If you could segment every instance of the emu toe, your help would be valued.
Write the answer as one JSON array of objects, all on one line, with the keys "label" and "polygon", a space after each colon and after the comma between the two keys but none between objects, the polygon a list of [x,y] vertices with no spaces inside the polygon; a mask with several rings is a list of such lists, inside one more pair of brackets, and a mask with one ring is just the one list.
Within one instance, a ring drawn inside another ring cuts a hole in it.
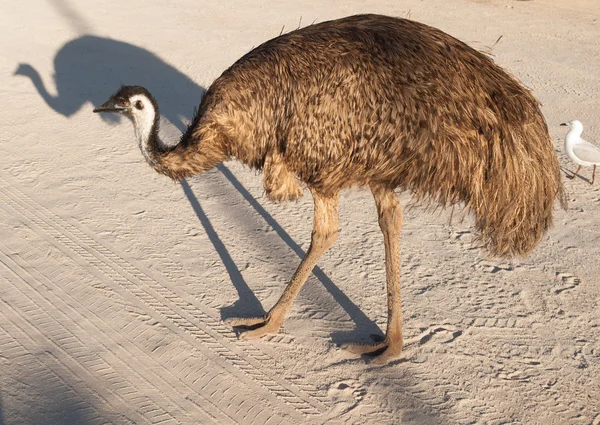
[{"label": "emu toe", "polygon": [[385,341],[374,343],[359,343],[343,344],[341,348],[351,353],[358,355],[367,355],[373,357],[372,363],[377,364],[385,364],[401,355],[402,349],[402,340],[399,341]]},{"label": "emu toe", "polygon": [[248,340],[251,339],[255,339],[270,334],[276,334],[279,330],[282,323],[278,323],[267,315],[264,316],[245,318],[239,318],[237,317],[226,319],[225,322],[233,327],[237,327],[250,328],[245,330],[244,330],[239,334],[239,338]]}]

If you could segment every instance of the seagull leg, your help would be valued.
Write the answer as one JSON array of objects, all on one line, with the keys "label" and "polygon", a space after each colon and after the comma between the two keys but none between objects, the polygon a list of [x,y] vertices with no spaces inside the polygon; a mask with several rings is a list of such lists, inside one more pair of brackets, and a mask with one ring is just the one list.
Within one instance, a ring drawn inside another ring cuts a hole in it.
[{"label": "seagull leg", "polygon": [[581,164],[576,171],[571,174],[573,175],[567,175],[566,177],[570,179],[573,179],[578,172],[579,172],[581,168]]}]

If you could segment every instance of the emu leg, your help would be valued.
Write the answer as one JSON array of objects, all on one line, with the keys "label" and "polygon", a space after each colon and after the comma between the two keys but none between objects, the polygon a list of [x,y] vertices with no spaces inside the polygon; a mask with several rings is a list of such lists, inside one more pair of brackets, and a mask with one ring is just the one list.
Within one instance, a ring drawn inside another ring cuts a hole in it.
[{"label": "emu leg", "polygon": [[230,318],[225,321],[233,326],[259,326],[255,329],[244,331],[239,338],[250,339],[257,338],[268,334],[277,333],[291,306],[321,255],[335,243],[338,233],[338,208],[339,198],[338,193],[331,197],[324,197],[315,191],[311,191],[314,199],[314,221],[310,247],[279,300],[265,316],[250,318]]},{"label": "emu leg", "polygon": [[380,187],[371,187],[376,202],[379,218],[379,224],[384,237],[386,270],[387,301],[388,313],[387,329],[385,339],[381,343],[365,344],[348,344],[342,347],[355,354],[369,354],[378,356],[374,359],[375,363],[384,364],[396,357],[401,353],[403,345],[401,307],[400,284],[400,234],[402,223],[402,211],[397,197],[393,190]]},{"label": "emu leg", "polygon": [[576,171],[571,175],[567,175],[566,177],[570,179],[574,179],[576,174],[580,171],[581,167],[581,164]]}]

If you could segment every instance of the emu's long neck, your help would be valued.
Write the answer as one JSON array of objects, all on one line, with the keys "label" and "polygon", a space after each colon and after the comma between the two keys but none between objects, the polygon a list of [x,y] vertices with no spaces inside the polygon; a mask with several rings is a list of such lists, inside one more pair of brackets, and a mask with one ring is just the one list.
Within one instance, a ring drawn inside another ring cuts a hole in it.
[{"label": "emu's long neck", "polygon": [[138,141],[138,145],[145,158],[150,165],[155,166],[158,162],[160,156],[170,150],[168,146],[159,138],[159,114],[152,103],[142,98],[133,98],[132,103],[134,104],[139,101],[143,102],[144,108],[135,114],[133,118],[136,137]]},{"label": "emu's long neck", "polygon": [[175,141],[166,144],[159,136],[159,126],[160,118],[158,107],[145,98],[139,99],[130,99],[134,105],[137,100],[141,100],[145,107],[133,116],[136,136],[140,149],[146,160],[156,171],[175,180],[201,173],[212,168],[227,158],[221,136],[214,127],[199,124],[201,120],[197,120],[181,137],[179,141]]}]

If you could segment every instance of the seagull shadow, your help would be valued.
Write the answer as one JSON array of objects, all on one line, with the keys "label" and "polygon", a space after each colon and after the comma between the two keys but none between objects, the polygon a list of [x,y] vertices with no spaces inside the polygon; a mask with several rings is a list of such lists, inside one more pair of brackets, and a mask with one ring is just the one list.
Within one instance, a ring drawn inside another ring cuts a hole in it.
[{"label": "seagull shadow", "polygon": [[585,177],[578,173],[576,173],[566,168],[567,167],[560,166],[560,170],[564,172],[565,173],[565,177],[572,180],[576,177],[577,177],[582,180],[585,181],[591,185],[593,184],[591,180],[591,179]]},{"label": "seagull shadow", "polygon": [[[122,41],[90,35],[83,35],[64,44],[56,54],[54,60],[56,95],[51,94],[46,87],[42,78],[33,66],[23,63],[18,65],[14,75],[29,77],[40,95],[54,111],[66,117],[71,117],[85,105],[99,105],[121,85],[143,85],[160,100],[161,114],[181,131],[185,130],[195,107],[199,104],[206,89],[148,50]],[[182,180],[182,189],[225,267],[240,298],[232,305],[221,309],[222,317],[253,315],[265,313],[262,305],[245,281],[239,269],[205,213],[187,181]],[[320,268],[316,266],[314,274],[354,323],[362,335],[381,334],[379,327],[362,312],[333,282]],[[251,194],[225,165],[221,164],[217,168],[253,209],[300,258],[306,254],[283,228]],[[107,121],[119,121],[121,117],[110,114],[100,116]],[[332,334],[333,342],[345,342],[348,338],[338,334]],[[319,302],[318,292],[310,298]]]}]

